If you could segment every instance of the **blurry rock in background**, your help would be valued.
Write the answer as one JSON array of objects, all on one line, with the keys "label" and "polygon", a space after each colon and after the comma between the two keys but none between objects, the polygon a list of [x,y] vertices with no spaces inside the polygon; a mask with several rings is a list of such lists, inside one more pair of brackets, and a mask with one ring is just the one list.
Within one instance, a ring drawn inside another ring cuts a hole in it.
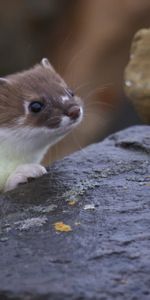
[{"label": "blurry rock in background", "polygon": [[132,43],[130,55],[130,60],[125,70],[125,89],[127,94],[131,99],[132,103],[144,122],[150,124],[150,29],[140,29],[135,35]]},{"label": "blurry rock in background", "polygon": [[66,138],[52,149],[47,157],[52,160],[63,156],[92,142],[98,141],[111,132],[139,122],[138,118],[125,97],[122,86],[124,69],[128,61],[131,42],[133,36],[138,29],[150,26],[150,0],[92,0],[46,0],[42,1],[38,0],[12,0],[1,1],[0,20],[0,64],[1,76],[10,73],[27,68],[40,61],[42,57],[48,57],[56,69],[76,92],[80,96],[84,99],[85,107],[85,117],[83,122],[79,128],[72,134]]}]

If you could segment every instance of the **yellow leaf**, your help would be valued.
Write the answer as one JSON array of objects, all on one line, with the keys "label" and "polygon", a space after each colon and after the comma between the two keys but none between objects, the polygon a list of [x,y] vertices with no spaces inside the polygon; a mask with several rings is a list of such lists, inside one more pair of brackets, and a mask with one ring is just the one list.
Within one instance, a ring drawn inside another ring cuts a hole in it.
[{"label": "yellow leaf", "polygon": [[54,223],[54,226],[57,231],[66,232],[72,231],[72,229],[70,225],[65,224],[62,222],[58,222]]},{"label": "yellow leaf", "polygon": [[71,200],[67,202],[69,203],[68,204],[72,206],[76,204],[76,201],[75,200]]}]

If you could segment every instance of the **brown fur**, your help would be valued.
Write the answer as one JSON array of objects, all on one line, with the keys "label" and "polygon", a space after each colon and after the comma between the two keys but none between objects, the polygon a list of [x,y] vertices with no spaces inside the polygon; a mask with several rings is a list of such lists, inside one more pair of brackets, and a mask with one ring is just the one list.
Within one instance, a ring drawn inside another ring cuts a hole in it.
[{"label": "brown fur", "polygon": [[[20,117],[25,117],[22,125],[20,122],[19,126],[44,126],[52,128],[58,127],[61,120],[61,116],[66,113],[69,108],[79,103],[78,102],[75,97],[71,96],[68,91],[67,86],[61,77],[51,68],[45,67],[41,64],[40,64],[29,70],[19,73],[7,76],[6,79],[6,83],[4,80],[0,80],[0,127],[18,126],[18,121]],[[44,109],[39,113],[35,114],[31,112],[25,115],[25,110],[24,103],[33,101],[41,101],[44,105]],[[64,104],[61,99],[61,97],[67,94],[70,99]]]}]

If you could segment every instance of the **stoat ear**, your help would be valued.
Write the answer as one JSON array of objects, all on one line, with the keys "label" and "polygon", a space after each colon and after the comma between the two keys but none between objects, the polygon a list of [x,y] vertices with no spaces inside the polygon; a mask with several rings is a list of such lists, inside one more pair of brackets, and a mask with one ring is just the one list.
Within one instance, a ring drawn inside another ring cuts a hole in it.
[{"label": "stoat ear", "polygon": [[47,68],[53,71],[55,71],[53,67],[50,63],[48,59],[47,58],[43,58],[41,61],[41,65],[45,68]]},{"label": "stoat ear", "polygon": [[0,85],[9,84],[10,82],[10,80],[4,77],[0,77]]}]

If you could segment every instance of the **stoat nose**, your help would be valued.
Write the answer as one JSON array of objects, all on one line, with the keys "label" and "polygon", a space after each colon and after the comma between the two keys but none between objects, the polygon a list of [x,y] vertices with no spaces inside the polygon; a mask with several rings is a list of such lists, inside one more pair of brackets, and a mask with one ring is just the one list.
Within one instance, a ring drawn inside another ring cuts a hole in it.
[{"label": "stoat nose", "polygon": [[72,120],[76,120],[78,117],[79,119],[79,117],[81,113],[80,107],[76,106],[69,108],[66,114],[66,115],[72,119]]}]

